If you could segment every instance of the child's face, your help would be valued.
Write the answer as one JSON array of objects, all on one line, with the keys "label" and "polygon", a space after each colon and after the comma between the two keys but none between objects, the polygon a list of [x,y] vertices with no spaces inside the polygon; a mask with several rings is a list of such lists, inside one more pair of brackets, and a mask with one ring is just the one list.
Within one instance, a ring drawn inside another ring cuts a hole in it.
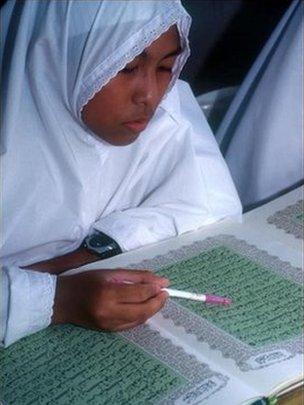
[{"label": "child's face", "polygon": [[135,141],[139,135],[145,128],[152,117],[166,90],[171,80],[172,75],[171,71],[176,57],[180,51],[180,44],[179,37],[176,26],[172,26],[168,31],[163,34],[122,70],[89,101],[84,107],[82,113],[82,118],[85,124],[98,136],[112,145],[127,145]]}]

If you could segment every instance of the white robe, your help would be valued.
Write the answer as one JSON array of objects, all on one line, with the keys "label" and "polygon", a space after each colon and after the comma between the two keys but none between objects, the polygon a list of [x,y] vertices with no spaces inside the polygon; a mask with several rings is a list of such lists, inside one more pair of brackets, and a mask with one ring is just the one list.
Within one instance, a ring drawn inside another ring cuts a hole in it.
[{"label": "white robe", "polygon": [[[78,248],[86,235],[96,228],[113,237],[125,251],[183,233],[228,217],[240,219],[241,206],[229,173],[210,130],[188,85],[176,80],[188,54],[187,43],[189,20],[179,2],[137,1],[124,2],[100,1],[86,2],[85,17],[82,2],[29,2],[22,5],[12,2],[8,4],[6,10],[13,23],[19,11],[20,21],[13,45],[9,26],[6,39],[7,49],[11,50],[9,71],[4,77],[5,104],[3,126],[4,139],[2,159],[3,180],[3,229],[1,255],[5,274],[3,279],[10,288],[9,299],[3,307],[1,318],[6,325],[3,338],[6,345],[27,334],[32,333],[48,325],[51,319],[56,277],[19,269],[19,267],[65,254]],[[148,126],[133,144],[123,147],[112,146],[98,139],[85,127],[80,118],[81,107],[120,69],[174,23],[178,26],[184,51],[177,59],[169,89]],[[122,57],[120,39],[125,39]],[[134,40],[143,42],[134,47]],[[19,319],[24,319],[21,325],[16,326]],[[105,17],[111,12],[111,21]]]},{"label": "white robe", "polygon": [[260,204],[299,184],[304,179],[303,162],[303,50],[304,25],[303,2],[297,0],[292,3],[266,44],[246,77],[221,124],[216,136],[240,196],[243,206],[247,209]]}]

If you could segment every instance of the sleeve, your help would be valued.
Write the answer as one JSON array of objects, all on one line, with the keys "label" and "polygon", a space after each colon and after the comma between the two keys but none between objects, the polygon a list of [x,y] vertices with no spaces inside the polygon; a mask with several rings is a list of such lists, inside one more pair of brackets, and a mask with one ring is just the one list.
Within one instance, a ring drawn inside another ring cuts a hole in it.
[{"label": "sleeve", "polygon": [[241,207],[240,202],[228,170],[209,127],[188,85],[182,83],[182,88],[178,90],[181,102],[180,111],[181,116],[179,120],[180,124],[160,149],[161,139],[157,139],[155,145],[149,144],[148,148],[153,151],[145,162],[146,169],[136,176],[137,182],[130,191],[136,198],[136,204],[127,209],[115,211],[101,218],[92,227],[109,235],[119,243],[123,251],[127,251],[193,230],[197,229],[202,226],[211,224],[224,218],[241,219]]},{"label": "sleeve", "polygon": [[48,326],[51,322],[57,277],[50,274],[21,269],[15,266],[7,267],[4,266],[1,272],[1,286],[2,292],[1,315],[1,344],[6,347],[25,336],[32,334]]}]

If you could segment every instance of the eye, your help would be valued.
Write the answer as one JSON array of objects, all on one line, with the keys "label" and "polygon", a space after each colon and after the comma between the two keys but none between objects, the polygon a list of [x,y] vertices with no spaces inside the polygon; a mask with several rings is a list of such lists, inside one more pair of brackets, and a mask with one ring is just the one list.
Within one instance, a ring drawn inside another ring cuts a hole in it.
[{"label": "eye", "polygon": [[121,69],[119,73],[128,74],[134,73],[138,70],[138,66],[127,66],[129,65],[125,66],[122,70]]},{"label": "eye", "polygon": [[172,71],[173,67],[161,66],[157,69],[160,69],[158,70],[164,73],[172,74]]}]

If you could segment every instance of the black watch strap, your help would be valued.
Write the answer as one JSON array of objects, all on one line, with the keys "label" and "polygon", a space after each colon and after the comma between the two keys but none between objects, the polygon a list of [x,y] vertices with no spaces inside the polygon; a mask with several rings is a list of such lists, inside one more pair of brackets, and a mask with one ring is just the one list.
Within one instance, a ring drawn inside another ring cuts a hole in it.
[{"label": "black watch strap", "polygon": [[122,253],[122,251],[120,247],[116,241],[107,235],[102,232],[95,230],[93,234],[87,236],[84,240],[82,246],[92,252],[98,255],[101,259],[105,259],[116,255]]}]

